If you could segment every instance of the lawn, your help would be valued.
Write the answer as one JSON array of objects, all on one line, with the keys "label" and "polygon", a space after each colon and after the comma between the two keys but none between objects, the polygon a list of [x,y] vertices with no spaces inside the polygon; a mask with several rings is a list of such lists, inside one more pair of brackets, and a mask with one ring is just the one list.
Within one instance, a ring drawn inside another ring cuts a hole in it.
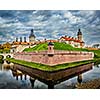
[{"label": "lawn", "polygon": [[37,51],[47,50],[47,44],[45,43],[41,44],[39,44],[34,47],[30,48],[27,48],[22,51],[28,52]]},{"label": "lawn", "polygon": [[[54,50],[61,50],[74,51],[89,51],[87,49],[79,48],[75,48],[68,44],[64,43],[55,42],[54,45]],[[24,49],[25,53],[26,52],[38,51],[47,50],[47,43],[42,43],[35,46],[36,47],[28,48]]]},{"label": "lawn", "polygon": [[[75,51],[87,51],[94,52],[94,56],[95,54],[94,59],[95,60],[88,61],[84,61],[69,63],[56,65],[54,66],[50,66],[37,63],[24,61],[20,60],[16,60],[11,58],[7,58],[7,60],[9,60],[11,62],[19,64],[25,66],[41,70],[46,71],[51,71],[49,72],[55,71],[62,70],[67,68],[76,67],[81,65],[90,63],[95,62],[93,63],[100,62],[100,50],[88,50],[84,48],[85,49],[81,48],[75,48],[70,45],[65,43],[61,43],[55,42],[54,45],[54,49],[56,50],[60,50]],[[47,50],[47,43],[41,43],[43,44],[39,44],[32,48],[27,48],[23,50],[26,52],[30,52],[34,51]]]}]

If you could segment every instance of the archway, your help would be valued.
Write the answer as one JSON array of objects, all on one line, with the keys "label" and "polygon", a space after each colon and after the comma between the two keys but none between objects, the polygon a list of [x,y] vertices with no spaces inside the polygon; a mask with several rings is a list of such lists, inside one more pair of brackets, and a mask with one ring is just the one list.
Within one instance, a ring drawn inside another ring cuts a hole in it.
[{"label": "archway", "polygon": [[0,55],[0,60],[3,60],[4,58],[4,56],[2,55]]},{"label": "archway", "polygon": [[0,63],[3,64],[4,62],[4,56],[2,55],[0,55]]},{"label": "archway", "polygon": [[6,58],[11,58],[11,55],[7,55]]}]

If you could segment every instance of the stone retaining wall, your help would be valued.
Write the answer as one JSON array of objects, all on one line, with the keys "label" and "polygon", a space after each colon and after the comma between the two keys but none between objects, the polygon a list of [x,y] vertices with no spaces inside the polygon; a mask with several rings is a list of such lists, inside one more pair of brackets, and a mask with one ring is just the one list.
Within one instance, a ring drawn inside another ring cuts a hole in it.
[{"label": "stone retaining wall", "polygon": [[92,60],[94,56],[94,53],[90,52],[85,52],[71,51],[65,51],[55,50],[53,55],[51,52],[51,54],[49,53],[48,55],[48,51],[42,51],[38,52],[26,53],[25,52],[21,53],[15,53],[14,56],[15,59],[23,60],[31,62],[39,63],[52,66],[54,65],[66,63],[74,62],[86,60]]}]

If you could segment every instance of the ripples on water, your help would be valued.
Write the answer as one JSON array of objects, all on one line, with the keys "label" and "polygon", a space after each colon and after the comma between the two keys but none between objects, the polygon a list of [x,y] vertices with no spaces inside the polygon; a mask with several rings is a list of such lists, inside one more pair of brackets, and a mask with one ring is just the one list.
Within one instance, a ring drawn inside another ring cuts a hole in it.
[{"label": "ripples on water", "polygon": [[[45,89],[49,87],[45,84],[37,80],[35,81],[34,86],[35,87],[32,87],[32,82],[31,84],[30,78],[28,75],[26,81],[23,77],[22,81],[19,76],[17,81],[16,79],[13,75],[11,70],[6,70],[2,68],[2,64],[0,64],[0,88],[3,89],[29,89],[33,88],[37,89]],[[93,69],[86,72],[82,74],[82,78],[83,78],[82,82],[86,82],[86,81],[98,78],[100,78],[100,63],[97,67],[97,65],[92,67],[94,68]],[[70,89],[75,88],[75,84],[77,84],[77,76],[74,77],[70,79],[60,83],[61,84],[55,85],[56,90],[57,89]]]}]

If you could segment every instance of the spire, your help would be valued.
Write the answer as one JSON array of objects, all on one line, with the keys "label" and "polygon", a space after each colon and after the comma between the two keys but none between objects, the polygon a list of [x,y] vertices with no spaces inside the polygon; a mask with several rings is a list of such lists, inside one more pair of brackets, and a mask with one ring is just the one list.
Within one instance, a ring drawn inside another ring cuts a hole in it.
[{"label": "spire", "polygon": [[16,42],[18,42],[18,38],[16,38]]},{"label": "spire", "polygon": [[20,37],[20,42],[22,42],[22,37]]},{"label": "spire", "polygon": [[35,30],[31,29],[31,33],[29,37],[30,39],[30,37],[34,37],[35,39],[34,31]]},{"label": "spire", "polygon": [[24,37],[24,42],[26,42],[26,37]]},{"label": "spire", "polygon": [[79,28],[79,32],[82,32],[80,30]]},{"label": "spire", "polygon": [[33,31],[35,30],[31,29],[31,33],[33,33]]},{"label": "spire", "polygon": [[78,34],[76,35],[82,35],[82,33],[79,27]]}]

